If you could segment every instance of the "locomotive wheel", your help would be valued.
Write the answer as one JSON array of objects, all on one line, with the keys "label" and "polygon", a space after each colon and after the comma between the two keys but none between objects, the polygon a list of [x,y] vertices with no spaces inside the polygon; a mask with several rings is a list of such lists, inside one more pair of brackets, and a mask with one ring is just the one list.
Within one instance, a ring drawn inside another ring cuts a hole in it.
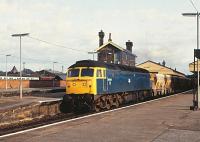
[{"label": "locomotive wheel", "polygon": [[100,107],[102,110],[106,108],[106,96],[102,96],[104,97],[101,97],[100,102]]},{"label": "locomotive wheel", "polygon": [[107,110],[111,109],[113,103],[112,96],[108,95],[110,96],[107,96],[105,100],[105,105],[107,106],[105,106]]},{"label": "locomotive wheel", "polygon": [[114,98],[113,95],[111,95],[107,98],[109,99],[110,107],[112,107],[114,102]]},{"label": "locomotive wheel", "polygon": [[100,112],[101,109],[100,109],[99,105],[96,105],[95,103],[94,110],[96,112]]},{"label": "locomotive wheel", "polygon": [[120,105],[117,99],[116,98],[114,104],[115,108],[118,108]]},{"label": "locomotive wheel", "polygon": [[106,108],[107,110],[111,109],[111,105],[109,101],[110,100],[106,100]]},{"label": "locomotive wheel", "polygon": [[100,100],[99,99],[95,101],[94,106],[94,110],[95,112],[99,112],[101,110],[100,105]]},{"label": "locomotive wheel", "polygon": [[117,95],[117,99],[119,103],[120,106],[123,102],[123,100],[121,96],[117,94],[116,97]]},{"label": "locomotive wheel", "polygon": [[119,106],[119,103],[117,95],[114,95],[113,100],[113,104],[115,107],[116,108],[120,107]]}]

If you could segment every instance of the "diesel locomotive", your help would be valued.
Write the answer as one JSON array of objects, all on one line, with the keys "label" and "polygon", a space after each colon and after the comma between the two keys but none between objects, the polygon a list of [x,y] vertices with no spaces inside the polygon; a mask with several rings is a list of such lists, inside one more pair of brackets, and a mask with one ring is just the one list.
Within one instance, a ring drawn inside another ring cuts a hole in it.
[{"label": "diesel locomotive", "polygon": [[98,61],[86,60],[78,61],[74,64],[69,67],[67,72],[66,85],[66,94],[63,98],[63,103],[68,110],[69,111],[87,107],[88,109],[96,111],[102,111],[100,110],[110,109],[114,107],[118,107],[125,103],[131,102],[142,101],[146,99],[150,99],[153,97],[157,97],[161,95],[166,95],[171,93],[180,92],[188,89],[189,83],[189,79],[182,77],[152,73],[149,73],[147,70],[140,68],[116,64],[111,64]]}]

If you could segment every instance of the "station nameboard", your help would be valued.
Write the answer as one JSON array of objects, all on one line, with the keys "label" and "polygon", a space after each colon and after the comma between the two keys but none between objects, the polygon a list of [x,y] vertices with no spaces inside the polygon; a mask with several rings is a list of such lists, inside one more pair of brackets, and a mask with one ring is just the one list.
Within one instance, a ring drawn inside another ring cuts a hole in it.
[{"label": "station nameboard", "polygon": [[196,58],[200,59],[200,49],[194,49],[194,54]]}]

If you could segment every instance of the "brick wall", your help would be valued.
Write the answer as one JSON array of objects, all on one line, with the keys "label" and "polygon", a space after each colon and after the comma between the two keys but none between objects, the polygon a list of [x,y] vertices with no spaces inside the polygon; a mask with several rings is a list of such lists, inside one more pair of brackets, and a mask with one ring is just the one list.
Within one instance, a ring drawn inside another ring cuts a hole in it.
[{"label": "brick wall", "polygon": [[[49,87],[53,87],[53,81],[39,80],[30,80],[32,81],[27,80],[23,80],[22,83],[23,88],[40,88]],[[18,89],[20,84],[20,80],[8,80],[7,83],[8,88],[14,89]],[[55,81],[54,83],[55,87],[65,87],[66,85],[65,80],[60,80],[62,81]],[[0,80],[0,89],[5,89],[6,87],[6,80]]]}]

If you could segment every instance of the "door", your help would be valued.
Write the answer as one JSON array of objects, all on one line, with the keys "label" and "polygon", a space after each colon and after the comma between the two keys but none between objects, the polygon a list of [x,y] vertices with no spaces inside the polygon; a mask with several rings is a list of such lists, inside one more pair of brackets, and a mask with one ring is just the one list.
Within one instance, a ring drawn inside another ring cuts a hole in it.
[{"label": "door", "polygon": [[103,92],[107,92],[108,90],[108,84],[106,74],[106,70],[103,70]]}]

